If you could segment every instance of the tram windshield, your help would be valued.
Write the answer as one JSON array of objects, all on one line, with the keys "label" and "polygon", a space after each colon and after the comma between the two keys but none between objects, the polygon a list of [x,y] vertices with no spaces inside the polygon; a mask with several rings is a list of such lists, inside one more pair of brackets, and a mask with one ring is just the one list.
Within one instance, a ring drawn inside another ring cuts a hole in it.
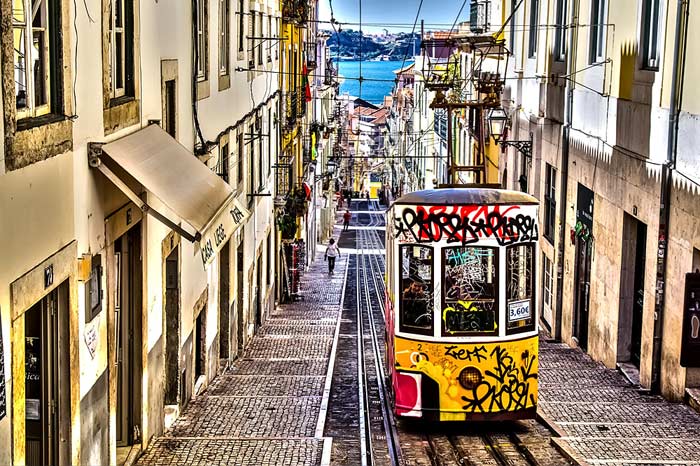
[{"label": "tram windshield", "polygon": [[443,249],[443,273],[444,279],[442,315],[442,329],[444,335],[492,335],[497,333],[498,311],[497,301],[498,293],[498,248],[482,247],[455,247]]},{"label": "tram windshield", "polygon": [[433,253],[432,247],[420,246],[411,246],[403,245],[401,249],[401,288],[400,331],[432,335],[433,331]]},{"label": "tram windshield", "polygon": [[534,330],[535,326],[535,317],[533,297],[534,264],[533,257],[534,246],[530,243],[525,245],[511,246],[507,248],[506,259],[507,272],[506,277],[507,318],[506,333],[511,334]]}]

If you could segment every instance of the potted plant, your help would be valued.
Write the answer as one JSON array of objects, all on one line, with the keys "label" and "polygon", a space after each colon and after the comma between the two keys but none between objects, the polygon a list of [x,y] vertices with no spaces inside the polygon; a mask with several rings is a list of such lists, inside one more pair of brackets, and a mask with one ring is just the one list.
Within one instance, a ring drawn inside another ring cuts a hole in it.
[{"label": "potted plant", "polygon": [[278,217],[277,224],[282,236],[282,239],[287,239],[289,240],[294,239],[298,228],[296,220],[296,216],[286,213]]}]

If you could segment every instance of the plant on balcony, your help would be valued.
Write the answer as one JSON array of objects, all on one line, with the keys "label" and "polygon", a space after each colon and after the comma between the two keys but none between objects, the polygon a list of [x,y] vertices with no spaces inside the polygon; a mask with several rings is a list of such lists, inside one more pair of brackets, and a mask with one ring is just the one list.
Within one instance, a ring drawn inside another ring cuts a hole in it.
[{"label": "plant on balcony", "polygon": [[298,186],[291,191],[286,204],[285,208],[288,214],[292,215],[296,217],[300,217],[306,214],[308,204],[307,200],[307,196],[303,188]]},{"label": "plant on balcony", "polygon": [[288,213],[286,213],[279,216],[277,220],[277,225],[282,235],[282,239],[286,239],[290,240],[294,238],[296,234],[298,227],[296,220],[296,216],[292,215]]}]

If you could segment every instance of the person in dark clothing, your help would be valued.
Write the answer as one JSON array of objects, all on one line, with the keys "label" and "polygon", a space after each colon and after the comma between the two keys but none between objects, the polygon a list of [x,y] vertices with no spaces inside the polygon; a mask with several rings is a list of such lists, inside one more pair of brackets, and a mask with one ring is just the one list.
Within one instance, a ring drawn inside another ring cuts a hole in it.
[{"label": "person in dark clothing", "polygon": [[349,211],[350,210],[345,210],[347,211],[343,214],[343,218],[344,224],[343,231],[347,231],[349,226],[352,215]]}]

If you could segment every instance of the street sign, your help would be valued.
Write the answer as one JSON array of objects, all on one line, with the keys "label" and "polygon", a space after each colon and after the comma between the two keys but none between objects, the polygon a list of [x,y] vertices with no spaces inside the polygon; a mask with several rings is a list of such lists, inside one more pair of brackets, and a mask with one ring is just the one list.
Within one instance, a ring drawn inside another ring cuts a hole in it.
[{"label": "street sign", "polygon": [[682,340],[681,351],[680,364],[685,367],[700,367],[700,273],[686,273],[683,314]]},{"label": "street sign", "polygon": [[251,214],[246,208],[242,206],[238,200],[232,197],[212,220],[203,232],[199,243],[203,262],[205,267],[212,263],[217,254],[223,247],[237,229],[241,227],[246,220]]}]

